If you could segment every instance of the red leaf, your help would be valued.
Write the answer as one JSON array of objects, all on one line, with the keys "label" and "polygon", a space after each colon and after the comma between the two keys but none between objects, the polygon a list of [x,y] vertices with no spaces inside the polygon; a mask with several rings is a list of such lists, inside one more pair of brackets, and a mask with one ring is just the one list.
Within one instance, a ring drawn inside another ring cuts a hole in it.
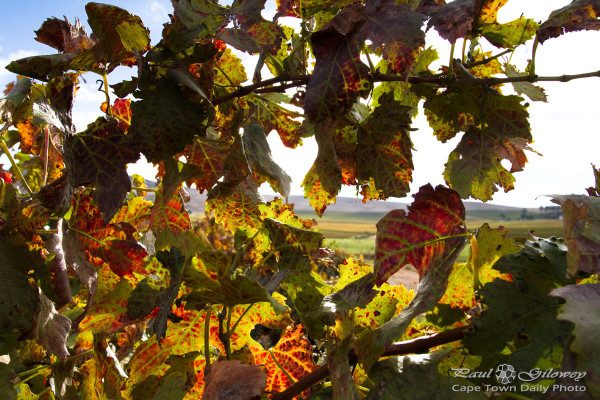
[{"label": "red leaf", "polygon": [[418,193],[414,197],[414,201],[408,208],[408,214],[403,210],[394,210],[385,215],[377,224],[375,267],[376,284],[380,285],[397,271],[407,265],[412,265],[422,278],[430,266],[438,264],[456,250],[456,245],[462,243],[466,234],[465,220],[465,210],[459,195],[452,190],[440,185],[433,189],[431,185],[426,185],[421,187]]}]

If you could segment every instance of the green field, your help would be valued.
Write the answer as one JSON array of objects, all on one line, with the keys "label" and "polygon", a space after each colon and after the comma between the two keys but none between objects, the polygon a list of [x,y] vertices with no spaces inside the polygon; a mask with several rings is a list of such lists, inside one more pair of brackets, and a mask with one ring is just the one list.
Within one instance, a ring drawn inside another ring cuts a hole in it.
[{"label": "green field", "polygon": [[[376,225],[377,222],[385,213],[362,213],[326,212],[322,218],[316,218],[317,222],[316,228],[326,236],[326,246],[343,251],[350,255],[363,255],[366,259],[370,259],[374,256]],[[508,237],[515,238],[527,238],[532,230],[533,235],[541,237],[563,236],[563,225],[561,220],[555,220],[537,219],[522,221],[513,220],[509,221],[501,221],[498,217],[498,213],[494,212],[488,214],[484,211],[476,213],[477,217],[467,216],[467,228],[472,231],[487,222],[492,228],[503,226],[508,228]],[[464,261],[469,251],[464,251],[459,258],[459,261]],[[304,218],[315,218],[309,214],[297,213]],[[490,218],[481,218],[486,216]]]}]

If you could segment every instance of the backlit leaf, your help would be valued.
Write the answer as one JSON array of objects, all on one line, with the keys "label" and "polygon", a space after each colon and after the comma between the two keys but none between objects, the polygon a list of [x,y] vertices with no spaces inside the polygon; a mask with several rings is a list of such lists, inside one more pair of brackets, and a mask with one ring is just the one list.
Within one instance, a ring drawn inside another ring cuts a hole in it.
[{"label": "backlit leaf", "polygon": [[257,119],[259,124],[265,128],[265,132],[268,134],[274,129],[277,133],[285,147],[294,148],[302,144],[302,139],[296,131],[302,123],[293,119],[301,114],[283,108],[290,102],[289,96],[277,93],[267,93],[253,99],[253,101],[257,106]]},{"label": "backlit leaf", "polygon": [[120,129],[118,120],[108,117],[100,117],[84,131],[76,135],[70,135],[65,138],[64,151],[65,163],[68,175],[69,182],[72,188],[82,185],[91,184],[97,187],[93,197],[98,204],[99,210],[104,214],[103,219],[106,224],[119,209],[131,187],[130,181],[126,169],[126,164],[136,162],[140,156],[129,143],[127,138]]},{"label": "backlit leaf", "polygon": [[55,355],[61,360],[65,360],[69,355],[66,345],[67,337],[71,328],[71,320],[67,317],[58,313],[55,308],[53,302],[40,291],[40,312],[37,321],[37,329],[36,333],[37,341],[47,349],[51,353]]},{"label": "backlit leaf", "polygon": [[600,13],[600,3],[596,0],[573,0],[570,4],[560,9],[554,10],[549,17],[539,28],[537,32],[537,38],[541,44],[548,39],[557,37],[565,33],[570,32],[584,30],[600,30],[600,22],[597,18]]},{"label": "backlit leaf", "polygon": [[[527,96],[530,100],[535,101],[540,101],[547,102],[547,97],[544,88],[536,86],[529,82],[513,82],[512,84],[515,90],[519,94],[523,94]],[[514,66],[510,64],[507,64],[504,69],[504,73],[509,77],[525,76],[527,74],[518,72]]]},{"label": "backlit leaf", "polygon": [[428,29],[435,27],[441,37],[454,44],[458,38],[465,38],[474,26],[478,9],[477,5],[475,0],[456,0],[434,9],[429,13],[431,17],[428,23]]},{"label": "backlit leaf", "polygon": [[235,0],[231,7],[231,12],[236,18],[239,28],[225,28],[220,30],[216,36],[220,39],[238,49],[250,53],[257,53],[261,51],[269,51],[279,46],[280,42],[285,37],[282,28],[277,24],[262,18],[261,13],[265,5],[266,0]]},{"label": "backlit leaf", "polygon": [[341,188],[342,180],[341,170],[337,158],[330,134],[329,127],[323,123],[315,126],[315,137],[319,146],[317,157],[302,183],[304,187],[304,196],[309,199],[310,204],[314,208],[317,215],[322,216],[327,206],[335,201],[337,194]]},{"label": "backlit leaf", "polygon": [[381,190],[386,197],[403,197],[410,191],[409,184],[412,180],[412,143],[407,130],[410,125],[409,108],[401,105],[393,99],[393,93],[386,93],[379,98],[380,106],[360,125],[358,133],[358,143],[356,159],[358,176],[362,180],[368,180],[372,178],[378,190]]},{"label": "backlit leaf", "polygon": [[87,3],[86,10],[88,21],[93,33],[98,40],[91,48],[77,53],[73,61],[78,68],[88,70],[102,69],[102,66],[107,65],[110,72],[120,64],[130,65],[135,62],[134,49],[141,54],[147,50],[150,41],[147,29],[143,25],[139,17],[130,14],[125,10],[112,5],[97,3]]},{"label": "backlit leaf", "polygon": [[227,230],[234,231],[239,228],[246,228],[252,230],[257,229],[261,222],[258,205],[264,202],[257,190],[257,186],[251,177],[234,186],[226,184],[219,184],[214,189],[209,192],[207,202],[207,211],[213,211],[217,223],[221,223]]},{"label": "backlit leaf", "polygon": [[496,23],[483,26],[481,30],[484,37],[491,43],[497,47],[506,48],[513,48],[520,45],[533,38],[539,25],[532,19],[529,19],[522,16],[520,18],[504,24],[500,24]]},{"label": "backlit leaf", "polygon": [[[266,391],[273,392],[279,392],[283,391],[293,384],[287,376],[281,369],[282,368],[296,381],[317,368],[312,359],[312,355],[311,346],[304,333],[302,325],[286,328],[279,341],[273,348],[266,351],[257,359],[257,364],[263,364],[267,375],[267,380]],[[309,391],[304,392],[307,395]]]},{"label": "backlit leaf", "polygon": [[419,192],[414,196],[415,200],[408,208],[408,214],[403,210],[394,210],[385,215],[377,224],[377,237],[376,242],[375,265],[376,284],[379,285],[384,282],[397,271],[407,265],[412,265],[422,278],[426,273],[429,267],[436,266],[455,250],[457,246],[465,240],[466,230],[464,223],[465,213],[463,204],[456,192],[441,186],[434,190],[429,184],[420,188]]}]

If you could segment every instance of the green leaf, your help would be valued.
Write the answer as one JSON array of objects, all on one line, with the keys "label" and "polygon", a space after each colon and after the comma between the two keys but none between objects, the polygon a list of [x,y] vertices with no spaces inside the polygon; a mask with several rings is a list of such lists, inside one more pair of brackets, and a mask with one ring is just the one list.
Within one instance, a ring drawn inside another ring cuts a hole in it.
[{"label": "green leaf", "polygon": [[[478,112],[474,114],[474,120],[480,127],[470,126],[455,149],[450,153],[444,176],[446,182],[464,198],[471,196],[483,201],[491,200],[493,194],[500,186],[506,192],[513,189],[514,178],[512,173],[522,171],[527,160],[524,150],[530,150],[528,144],[532,142],[529,123],[527,119],[529,115],[525,107],[520,103],[523,99],[517,96],[504,96],[493,93],[483,92],[480,104],[469,107]],[[506,170],[500,162],[503,158],[512,162],[510,171]]]},{"label": "green leaf", "polygon": [[25,246],[14,246],[10,244],[9,239],[5,234],[0,234],[0,322],[3,329],[0,338],[0,353],[7,354],[12,350],[12,345],[19,336],[30,334],[34,328],[33,322],[40,310],[40,302],[38,291],[32,287],[28,281],[28,270],[43,268],[44,263],[39,252],[31,251]]},{"label": "green leaf", "polygon": [[195,359],[200,356],[200,352],[195,351],[180,355],[170,355],[164,363],[170,367],[163,376],[158,381],[159,386],[154,394],[153,399],[159,400],[163,399],[174,400],[183,400],[193,386],[195,386],[198,380],[195,368]]},{"label": "green leaf", "polygon": [[600,30],[600,21],[596,18],[600,12],[600,4],[594,0],[573,0],[570,4],[560,9],[554,10],[549,17],[539,28],[537,32],[537,38],[541,44],[548,39],[558,37],[564,33],[583,30]]},{"label": "green leaf", "polygon": [[481,28],[482,34],[488,41],[497,47],[506,48],[514,48],[526,42],[534,37],[539,26],[533,19],[529,19],[522,16],[521,17],[513,21],[503,24],[494,23],[496,24],[485,25]]},{"label": "green leaf", "polygon": [[535,366],[544,359],[553,360],[553,350],[565,348],[571,325],[556,319],[561,301],[549,295],[552,290],[571,282],[565,278],[566,270],[566,247],[559,239],[546,239],[534,238],[534,241],[527,241],[521,252],[505,255],[493,265],[495,270],[513,275],[513,281],[497,279],[483,286],[479,293],[485,308],[480,319],[476,319],[472,323],[476,330],[474,334],[464,339],[463,344],[469,348],[471,354],[487,357],[502,352],[507,344],[511,342],[508,362],[518,370],[527,370]]},{"label": "green leaf", "polygon": [[552,201],[562,206],[563,220],[563,224],[565,235],[565,243],[569,250],[567,257],[569,275],[575,275],[579,270],[590,274],[596,274],[600,271],[599,267],[600,263],[600,220],[599,216],[600,208],[600,198],[581,195],[553,195]]},{"label": "green leaf", "polygon": [[251,168],[259,184],[267,180],[273,189],[278,192],[286,199],[289,197],[290,191],[291,178],[272,158],[270,148],[266,138],[265,131],[259,124],[249,124],[244,127],[244,134],[242,138],[245,153]]},{"label": "green leaf", "polygon": [[570,345],[570,349],[577,354],[577,371],[586,372],[585,381],[592,398],[600,396],[600,360],[593,356],[593,349],[597,349],[600,345],[597,333],[600,328],[600,319],[597,311],[600,306],[600,284],[591,284],[571,285],[555,289],[549,293],[553,296],[559,296],[566,299],[566,303],[560,307],[558,319],[569,321],[574,324],[573,334],[574,338]]},{"label": "green leaf", "polygon": [[27,78],[21,78],[16,82],[14,86],[6,96],[0,100],[0,119],[1,119],[7,122],[11,121],[14,125],[26,111],[29,105],[27,101],[32,85],[32,81]]},{"label": "green leaf", "polygon": [[132,163],[138,160],[139,155],[129,141],[128,137],[119,129],[117,120],[109,117],[99,117],[94,123],[89,125],[87,130],[76,135],[70,135],[65,138],[64,149],[64,156],[70,187],[75,188],[79,186],[93,184],[96,188],[93,198],[97,201],[99,210],[104,214],[103,220],[106,224],[122,205],[131,186],[126,167],[128,163]]},{"label": "green leaf", "polygon": [[356,308],[363,308],[372,301],[379,292],[373,289],[374,277],[371,272],[345,286],[340,290],[324,297],[322,303],[322,311],[330,317],[330,324],[333,325],[335,321],[336,315],[343,315]]},{"label": "green leaf", "polygon": [[367,181],[372,177],[377,189],[383,191],[384,197],[404,197],[410,191],[409,184],[412,180],[412,143],[408,131],[410,124],[409,107],[402,106],[399,102],[394,101],[392,93],[386,93],[379,98],[380,105],[373,112],[359,127],[356,160],[358,176],[360,180]]},{"label": "green leaf", "polygon": [[232,262],[231,258],[221,251],[207,251],[199,253],[192,263],[192,268],[187,268],[184,280],[186,285],[193,290],[184,297],[187,305],[197,309],[202,309],[207,304],[223,304],[230,307],[238,305],[265,302],[270,302],[274,309],[279,315],[288,309],[271,297],[259,283],[243,275],[230,275],[230,269]]},{"label": "green leaf", "polygon": [[310,205],[314,208],[317,215],[322,216],[327,206],[335,201],[337,194],[341,188],[342,180],[342,175],[331,137],[330,130],[330,126],[324,122],[315,126],[315,137],[319,147],[317,156],[310,170],[306,175],[302,184],[304,188],[304,196],[309,199]]},{"label": "green leaf", "polygon": [[13,61],[9,65],[5,66],[7,70],[16,74],[26,76],[44,81],[48,81],[50,78],[61,75],[64,72],[73,68],[71,65],[75,56],[73,53],[66,53],[64,54],[56,54],[37,56],[28,57]]},{"label": "green leaf", "polygon": [[[535,101],[540,101],[547,102],[547,97],[545,91],[542,87],[536,86],[529,82],[512,82],[513,87],[518,94],[523,94],[527,96],[530,100]],[[518,72],[514,66],[510,64],[506,64],[504,71],[507,77],[511,77],[526,76],[528,73],[522,73]]]},{"label": "green leaf", "polygon": [[134,95],[142,100],[131,102],[132,119],[129,134],[149,161],[156,163],[167,159],[178,153],[183,151],[188,144],[192,144],[194,136],[200,134],[202,129],[202,123],[207,115],[207,109],[189,101],[183,95],[180,87],[169,79],[151,77],[152,72],[144,69],[138,86],[139,90]]},{"label": "green leaf", "polygon": [[154,328],[154,332],[159,343],[165,337],[167,326],[167,319],[172,317],[171,309],[174,301],[178,294],[180,285],[182,281],[181,274],[185,259],[180,250],[174,247],[169,251],[161,251],[156,253],[157,260],[170,271],[170,279],[168,284],[156,285],[151,277],[144,278],[135,288],[131,293],[127,302],[127,315],[132,319],[142,319],[151,313],[155,308],[159,308],[158,312],[155,317]]},{"label": "green leaf", "polygon": [[453,390],[457,385],[475,389],[471,383],[465,379],[441,375],[438,371],[438,365],[448,353],[447,351],[438,351],[438,352],[422,355],[403,356],[398,358],[391,358],[380,361],[374,366],[369,375],[374,382],[374,386],[366,400],[391,400],[401,398],[408,398],[416,400],[475,399],[487,399],[485,393],[472,391],[471,393],[461,392]]}]

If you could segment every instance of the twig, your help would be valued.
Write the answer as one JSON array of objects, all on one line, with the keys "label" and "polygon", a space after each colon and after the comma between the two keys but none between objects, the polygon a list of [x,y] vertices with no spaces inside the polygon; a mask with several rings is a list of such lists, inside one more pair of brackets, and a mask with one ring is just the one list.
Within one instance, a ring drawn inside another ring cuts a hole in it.
[{"label": "twig", "polygon": [[[402,342],[393,344],[383,353],[382,357],[394,356],[427,352],[430,348],[449,343],[463,339],[470,328],[468,327],[459,327],[426,337],[422,337]],[[273,394],[272,400],[290,400],[311,386],[326,378],[330,373],[328,365],[325,364],[300,379],[294,384],[284,391]],[[352,363],[356,362],[357,358],[353,351],[349,355],[349,361]]]},{"label": "twig", "polygon": [[294,86],[308,82],[310,76],[306,75],[284,75],[276,77],[250,85],[242,87],[235,91],[219,97],[213,100],[213,104],[216,105],[232,99],[234,98],[241,97],[256,91],[258,89],[268,86],[287,81],[293,81],[297,83]]},{"label": "twig", "polygon": [[468,69],[473,68],[473,67],[486,64],[493,60],[498,58],[506,54],[511,53],[515,50],[509,49],[498,54],[488,58],[475,62],[466,65],[464,66]]}]

